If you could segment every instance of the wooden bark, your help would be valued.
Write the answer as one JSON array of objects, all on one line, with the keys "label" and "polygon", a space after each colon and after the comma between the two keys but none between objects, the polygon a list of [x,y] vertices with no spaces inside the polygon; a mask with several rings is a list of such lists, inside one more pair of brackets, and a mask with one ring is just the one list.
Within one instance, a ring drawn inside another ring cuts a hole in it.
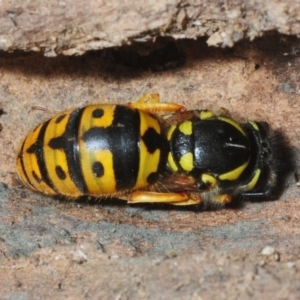
[{"label": "wooden bark", "polygon": [[240,0],[220,1],[188,0],[184,1],[176,0],[146,0],[142,2],[137,0],[125,1],[114,0],[108,1],[104,0],[94,1],[85,0],[81,1],[65,0],[33,1],[4,0],[0,8],[0,49],[7,51],[21,50],[42,52],[47,56],[56,56],[57,54],[72,55],[82,54],[89,50],[96,50],[111,47],[118,47],[136,42],[154,41],[157,37],[166,36],[175,39],[195,39],[205,35],[208,45],[215,46],[230,47],[242,39],[246,38],[251,40],[270,31],[277,31],[284,34],[300,35],[300,7],[297,1],[290,0],[286,1],[274,0],[267,1],[259,0],[244,1]]}]

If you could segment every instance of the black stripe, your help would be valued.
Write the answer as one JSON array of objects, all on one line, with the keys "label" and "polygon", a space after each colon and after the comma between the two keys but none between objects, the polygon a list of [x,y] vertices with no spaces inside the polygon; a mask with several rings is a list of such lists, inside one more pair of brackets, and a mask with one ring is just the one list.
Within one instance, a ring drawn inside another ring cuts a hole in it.
[{"label": "black stripe", "polygon": [[[140,116],[138,111],[124,106],[116,106],[114,113],[113,123],[108,128],[98,127],[92,127],[86,132],[84,134],[82,138],[88,148],[92,151],[97,151],[100,149],[105,149],[110,150],[113,156],[113,166],[116,182],[116,190],[120,190],[129,189],[135,186],[138,174],[139,166],[139,155],[140,127]],[[105,169],[104,171],[104,177],[105,175]]]},{"label": "black stripe", "polygon": [[46,130],[50,121],[49,119],[48,121],[43,124],[38,135],[36,142],[29,147],[26,151],[31,154],[35,154],[36,156],[38,165],[40,170],[41,176],[40,180],[44,181],[45,185],[46,184],[52,189],[58,193],[59,193],[49,176],[48,173],[45,162],[44,149],[43,144]]},{"label": "black stripe", "polygon": [[86,185],[81,171],[78,140],[78,135],[81,117],[85,108],[78,108],[71,113],[66,127],[65,131],[62,136],[56,138],[52,138],[49,142],[49,146],[53,149],[59,149],[64,151],[66,155],[68,169],[70,177],[73,182],[81,192],[83,194],[88,194],[88,190]]},{"label": "black stripe", "polygon": [[36,189],[32,183],[32,182],[29,177],[25,168],[23,156],[24,151],[24,147],[26,139],[25,139],[22,144],[22,145],[18,154],[18,158],[20,162],[21,167],[24,175],[25,175],[26,181],[27,184],[31,187],[36,190]]},{"label": "black stripe", "polygon": [[114,113],[114,119],[112,127],[113,131],[112,133],[115,138],[112,138],[113,146],[112,150],[113,156],[114,170],[116,181],[116,190],[129,189],[135,186],[137,179],[139,169],[140,155],[140,150],[139,146],[140,138],[140,115],[138,110],[133,110],[123,106],[117,106]]}]

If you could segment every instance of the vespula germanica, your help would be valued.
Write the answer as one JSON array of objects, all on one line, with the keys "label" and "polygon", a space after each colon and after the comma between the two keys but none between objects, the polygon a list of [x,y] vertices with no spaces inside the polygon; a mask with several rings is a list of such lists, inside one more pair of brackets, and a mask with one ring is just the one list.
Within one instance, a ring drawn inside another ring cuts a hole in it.
[{"label": "vespula germanica", "polygon": [[240,196],[249,197],[269,196],[275,186],[277,174],[273,156],[273,137],[267,123],[250,121],[242,124],[225,115],[216,115],[208,110],[198,110],[186,111],[182,105],[167,103],[160,103],[158,94],[147,94],[136,102],[122,105],[104,104],[90,105],[65,112],[56,116],[34,129],[24,140],[17,155],[17,171],[24,184],[34,190],[50,196],[60,195],[69,198],[75,198],[86,195],[97,197],[113,197],[126,200],[130,203],[164,203],[178,205],[212,204],[217,206],[232,202],[233,198]]}]

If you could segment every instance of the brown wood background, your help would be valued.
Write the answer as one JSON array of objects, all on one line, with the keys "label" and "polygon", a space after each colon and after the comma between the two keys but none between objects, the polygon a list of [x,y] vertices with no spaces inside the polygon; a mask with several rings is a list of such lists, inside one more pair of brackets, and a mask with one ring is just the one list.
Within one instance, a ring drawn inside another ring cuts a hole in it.
[{"label": "brown wood background", "polygon": [[230,47],[245,38],[252,40],[266,32],[275,31],[285,34],[300,35],[300,5],[297,1],[289,0],[285,1],[275,0],[266,1],[260,0],[251,0],[247,1],[239,0],[218,1],[192,0],[147,0],[141,1],[133,0],[121,2],[117,0],[80,1],[66,0],[34,1],[3,0],[0,9],[0,49],[7,51],[21,50],[42,52],[47,56],[82,54],[89,50],[95,50],[132,44],[134,42],[152,41],[161,36],[170,37],[176,40],[185,39],[195,39],[203,36],[207,37],[207,45]]}]

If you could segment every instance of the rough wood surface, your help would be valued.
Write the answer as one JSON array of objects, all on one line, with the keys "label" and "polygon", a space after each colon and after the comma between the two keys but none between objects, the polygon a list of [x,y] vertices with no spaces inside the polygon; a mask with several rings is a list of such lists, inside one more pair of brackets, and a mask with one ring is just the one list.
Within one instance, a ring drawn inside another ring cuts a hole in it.
[{"label": "rough wood surface", "polygon": [[146,0],[142,1],[136,0],[126,1],[112,0],[108,1],[104,0],[94,1],[85,0],[79,1],[67,0],[59,1],[55,0],[43,1],[37,1],[3,0],[0,6],[0,49],[7,51],[21,50],[32,51],[41,51],[47,56],[83,54],[87,51],[119,46],[136,42],[152,41],[161,36],[165,36],[177,39],[195,39],[202,36],[206,36],[208,45],[215,46],[232,46],[243,38],[253,39],[269,31],[277,31],[284,34],[300,35],[300,5],[297,1],[289,0],[285,1],[277,0],[249,0],[212,1],[196,0]]},{"label": "rough wood surface", "polygon": [[[300,62],[299,57],[300,41],[293,37],[276,35],[257,39],[253,42],[243,42],[230,49],[208,48],[205,41],[181,41],[176,44],[169,44],[146,56],[139,56],[133,47],[118,51],[106,51],[89,53],[79,57],[59,57],[51,59],[35,54],[0,54],[0,101],[2,130],[0,136],[0,263],[0,299],[59,299],[63,297],[70,299],[256,299],[264,298],[299,299],[300,265],[300,207],[299,190],[292,172],[287,178],[284,192],[277,201],[246,203],[241,208],[216,211],[197,211],[156,206],[133,206],[107,201],[91,204],[63,202],[41,196],[19,186],[15,179],[15,154],[20,143],[28,131],[57,111],[90,103],[133,101],[148,92],[159,92],[162,100],[183,103],[189,108],[228,108],[235,118],[268,121],[273,128],[282,130],[297,158],[296,168],[299,169],[300,108],[299,103]],[[32,106],[41,106],[44,110],[32,110]]]}]

